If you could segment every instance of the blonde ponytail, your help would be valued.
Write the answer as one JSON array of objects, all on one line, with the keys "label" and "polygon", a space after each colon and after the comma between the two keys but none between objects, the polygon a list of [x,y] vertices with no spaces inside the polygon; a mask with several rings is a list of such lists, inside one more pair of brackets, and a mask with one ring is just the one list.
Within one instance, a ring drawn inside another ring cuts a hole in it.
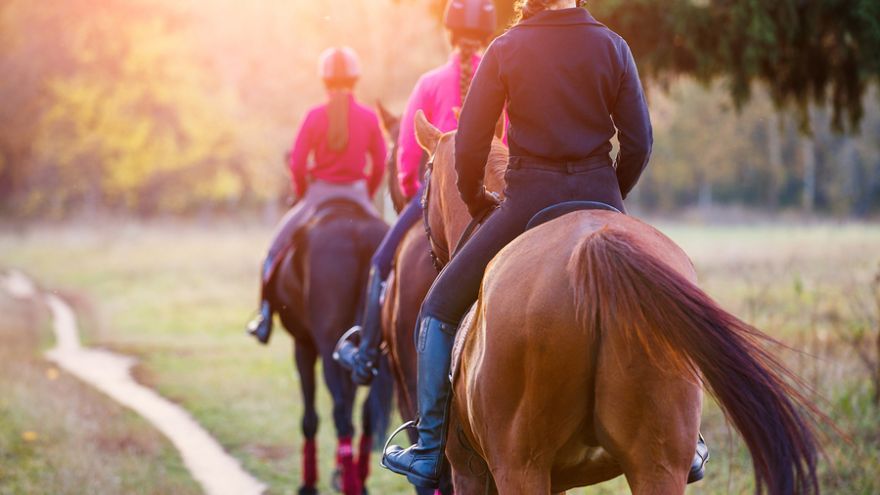
[{"label": "blonde ponytail", "polygon": [[474,75],[473,64],[472,62],[474,54],[482,48],[483,43],[477,40],[464,38],[457,41],[457,45],[459,52],[460,76],[459,85],[462,105],[463,105],[470,87]]}]

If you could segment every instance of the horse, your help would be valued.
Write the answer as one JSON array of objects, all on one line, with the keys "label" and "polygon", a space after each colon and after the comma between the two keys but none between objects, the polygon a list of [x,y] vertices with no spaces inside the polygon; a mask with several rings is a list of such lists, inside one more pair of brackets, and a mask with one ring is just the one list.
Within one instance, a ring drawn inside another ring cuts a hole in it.
[{"label": "horse", "polygon": [[[438,273],[431,260],[429,244],[422,223],[417,223],[406,234],[396,251],[392,270],[387,281],[382,311],[382,336],[395,380],[397,404],[401,417],[414,417],[417,413],[415,400],[417,359],[413,336],[421,304]],[[397,146],[400,127],[400,118],[392,114],[379,103],[377,107],[385,131],[392,144],[387,164],[389,192],[396,211],[400,212],[408,204],[397,178]],[[415,488],[419,495],[431,495],[433,490]],[[451,494],[451,487],[445,485],[440,493]],[[411,440],[415,441],[414,432],[410,431]]]},{"label": "horse", "polygon": [[[722,309],[696,285],[695,269],[683,250],[656,229],[637,219],[612,211],[587,210],[570,212],[527,231],[498,253],[485,272],[479,297],[458,331],[453,363],[453,400],[446,454],[450,463],[456,494],[562,493],[571,488],[596,484],[624,475],[633,494],[683,494],[699,432],[703,385],[710,390],[751,451],[757,488],[773,495],[818,493],[814,421],[819,413],[799,390],[797,378],[762,345],[771,338]],[[419,144],[434,157],[427,208],[431,246],[438,252],[452,253],[471,220],[455,188],[454,133],[443,134],[419,114],[415,125]],[[502,192],[508,151],[495,139],[487,166],[485,184],[491,190]]]},{"label": "horse", "polygon": [[398,173],[397,158],[399,147],[399,139],[401,118],[388,110],[381,101],[376,101],[377,114],[379,115],[381,126],[390,145],[390,151],[386,163],[387,176],[386,174],[387,187],[394,209],[399,214],[407,204],[407,199],[403,192],[398,179]]},{"label": "horse", "polygon": [[369,462],[374,433],[382,433],[387,425],[393,384],[387,366],[380,373],[362,408],[362,431],[356,460],[352,446],[354,427],[352,420],[356,388],[348,373],[331,358],[335,344],[345,329],[353,325],[359,318],[369,260],[388,228],[387,224],[353,203],[343,200],[330,200],[321,206],[313,217],[294,236],[291,249],[285,255],[266,290],[272,305],[277,308],[281,322],[294,341],[295,364],[300,377],[304,408],[301,427],[305,440],[303,448],[303,482],[299,490],[300,495],[317,494],[316,484],[318,476],[316,435],[318,427],[318,416],[315,402],[316,384],[315,367],[319,358],[323,361],[324,378],[332,396],[334,424],[338,438],[337,465],[334,481],[345,495],[360,495],[366,492],[365,485],[369,472]]}]

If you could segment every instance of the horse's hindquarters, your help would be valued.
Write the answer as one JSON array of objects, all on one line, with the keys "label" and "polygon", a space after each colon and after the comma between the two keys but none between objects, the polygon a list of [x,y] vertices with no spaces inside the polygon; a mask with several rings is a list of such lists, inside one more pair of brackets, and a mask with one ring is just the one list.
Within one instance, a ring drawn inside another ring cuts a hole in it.
[{"label": "horse's hindquarters", "polygon": [[[501,493],[507,493],[502,486],[530,486],[546,482],[555,491],[602,482],[622,474],[622,465],[607,453],[609,438],[595,415],[600,398],[593,390],[610,370],[598,368],[601,358],[600,330],[578,318],[583,308],[577,300],[578,294],[572,284],[569,262],[582,239],[606,225],[629,231],[647,243],[663,244],[669,260],[680,266],[689,266],[687,259],[671,241],[641,222],[616,213],[590,211],[571,214],[524,234],[499,253],[487,269],[471,334],[464,343],[454,405],[463,430],[475,450],[486,460]],[[457,476],[467,476],[467,452],[454,452],[449,455]]]}]

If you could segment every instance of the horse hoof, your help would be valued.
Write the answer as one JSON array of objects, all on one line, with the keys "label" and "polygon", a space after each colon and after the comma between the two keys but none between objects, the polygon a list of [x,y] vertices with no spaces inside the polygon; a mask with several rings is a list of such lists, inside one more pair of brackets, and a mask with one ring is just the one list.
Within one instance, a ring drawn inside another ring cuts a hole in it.
[{"label": "horse hoof", "polygon": [[318,490],[314,487],[300,487],[298,491],[298,495],[318,495]]},{"label": "horse hoof", "polygon": [[331,488],[336,492],[341,493],[343,489],[342,480],[342,473],[340,469],[336,468],[333,472],[331,476]]}]

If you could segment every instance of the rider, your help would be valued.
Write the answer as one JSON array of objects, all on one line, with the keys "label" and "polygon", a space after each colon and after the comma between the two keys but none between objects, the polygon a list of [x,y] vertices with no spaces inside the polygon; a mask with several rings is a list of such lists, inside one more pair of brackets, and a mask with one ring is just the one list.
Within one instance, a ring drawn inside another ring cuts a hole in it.
[{"label": "rider", "polygon": [[360,349],[354,360],[353,378],[356,383],[365,384],[370,382],[378,361],[381,336],[381,310],[380,299],[384,281],[388,277],[397,247],[408,230],[419,220],[422,215],[420,173],[423,151],[415,139],[414,124],[416,112],[422,110],[430,122],[444,132],[454,130],[458,125],[456,110],[461,108],[475,71],[480,62],[482,50],[491,38],[496,28],[496,15],[493,0],[452,0],[447,3],[444,23],[454,49],[447,63],[423,75],[416,84],[402,119],[398,141],[398,177],[402,191],[410,200],[372,258],[364,313]]},{"label": "rider", "polygon": [[[451,394],[449,374],[452,347],[460,320],[476,299],[486,265],[508,243],[523,232],[532,216],[548,206],[574,200],[602,201],[623,211],[623,201],[648,163],[652,145],[652,130],[646,102],[632,55],[624,39],[594,19],[586,9],[577,8],[576,0],[526,0],[518,2],[519,22],[490,45],[477,72],[461,114],[455,146],[455,161],[460,195],[474,218],[497,205],[497,199],[484,188],[482,181],[495,126],[506,104],[510,122],[509,135],[510,156],[504,201],[438,276],[422,306],[418,330],[418,443],[406,449],[394,445],[386,451],[383,465],[419,486],[437,487],[443,463]],[[610,156],[615,129],[621,146],[614,165]],[[705,455],[695,457],[695,468],[701,471]]]},{"label": "rider", "polygon": [[[260,310],[258,316],[248,324],[248,331],[264,344],[268,341],[272,328],[273,309],[268,301],[265,290],[282,255],[290,246],[293,234],[322,204],[332,199],[345,199],[355,202],[367,212],[378,217],[378,213],[370,199],[378,189],[384,172],[387,150],[377,115],[368,107],[358,103],[353,94],[353,89],[361,73],[358,57],[350,47],[325,49],[319,60],[319,75],[323,79],[329,101],[308,111],[289,157],[289,164],[295,191],[299,200],[280,222],[263,266]],[[368,155],[370,159],[369,173],[366,168]],[[314,163],[309,167],[310,155]]]}]

